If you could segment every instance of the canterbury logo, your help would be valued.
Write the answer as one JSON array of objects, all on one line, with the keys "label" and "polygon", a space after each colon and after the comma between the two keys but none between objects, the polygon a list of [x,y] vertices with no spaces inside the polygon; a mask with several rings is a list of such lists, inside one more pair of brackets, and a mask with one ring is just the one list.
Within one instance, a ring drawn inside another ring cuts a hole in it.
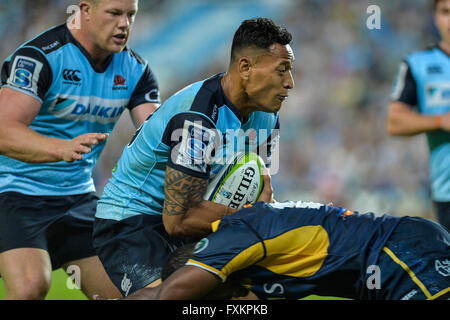
[{"label": "canterbury logo", "polygon": [[81,81],[81,78],[78,76],[82,74],[81,73],[79,70],[65,69],[63,71],[63,78],[68,81],[73,81],[77,82]]}]

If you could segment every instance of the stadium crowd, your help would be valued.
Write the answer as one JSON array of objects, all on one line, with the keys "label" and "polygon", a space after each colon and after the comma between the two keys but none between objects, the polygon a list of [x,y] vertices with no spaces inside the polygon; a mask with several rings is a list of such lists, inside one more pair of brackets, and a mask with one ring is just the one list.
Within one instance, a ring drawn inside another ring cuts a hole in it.
[{"label": "stadium crowd", "polygon": [[[290,9],[284,13],[283,22],[294,35],[294,49],[296,60],[294,73],[296,86],[281,112],[281,135],[278,172],[272,176],[276,200],[300,199],[318,201],[331,201],[340,206],[381,213],[388,212],[399,215],[418,215],[434,219],[429,195],[428,170],[428,153],[424,135],[408,139],[388,137],[385,127],[386,113],[393,79],[399,63],[406,53],[423,48],[437,39],[431,16],[431,0],[400,0],[352,1],[324,0],[305,1],[291,0]],[[40,30],[65,21],[68,16],[65,9],[76,0],[35,0],[17,0],[0,2],[0,37],[3,41],[0,49],[2,62],[13,49]],[[101,193],[122,150],[134,131],[127,119],[119,121],[120,128],[114,132],[97,165],[94,175],[97,191]],[[145,20],[150,19],[161,19],[167,6],[177,5],[175,0],[142,0],[133,35],[138,39],[145,31]],[[163,99],[177,91],[186,84],[217,71],[225,70],[224,65],[212,58],[210,63],[199,67],[199,74],[191,74],[192,81],[179,84],[175,78],[169,83],[160,83]],[[381,10],[381,29],[367,29],[366,21],[370,14],[365,11],[369,5],[378,5]],[[240,1],[232,1],[233,5],[239,5]]]}]

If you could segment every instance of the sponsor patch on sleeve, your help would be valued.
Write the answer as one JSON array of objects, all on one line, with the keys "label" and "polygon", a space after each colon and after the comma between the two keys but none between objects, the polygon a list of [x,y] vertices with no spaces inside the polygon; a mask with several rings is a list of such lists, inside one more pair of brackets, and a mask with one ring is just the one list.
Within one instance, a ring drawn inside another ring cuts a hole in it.
[{"label": "sponsor patch on sleeve", "polygon": [[212,153],[214,148],[214,143],[216,135],[215,130],[204,126],[201,121],[193,121],[185,120],[181,135],[181,141],[177,148],[174,148],[175,154],[175,159],[174,164],[202,173],[207,173],[207,167],[211,162],[213,157]]},{"label": "sponsor patch on sleeve", "polygon": [[28,57],[20,55],[16,56],[12,66],[10,76],[6,82],[10,85],[30,92],[37,96],[38,96],[38,83],[41,71],[43,67],[43,63],[35,59]]}]

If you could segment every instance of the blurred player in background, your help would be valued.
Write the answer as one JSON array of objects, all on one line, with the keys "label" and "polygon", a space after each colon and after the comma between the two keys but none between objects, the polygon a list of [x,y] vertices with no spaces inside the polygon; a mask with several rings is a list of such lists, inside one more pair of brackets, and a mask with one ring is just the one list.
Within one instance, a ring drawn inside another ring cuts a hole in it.
[{"label": "blurred player in background", "polygon": [[[212,170],[221,167],[208,158],[213,154],[219,159],[221,152],[224,158],[244,149],[233,150],[233,146],[244,147],[251,151],[257,151],[269,165],[279,123],[278,112],[294,85],[291,70],[295,59],[290,45],[292,37],[288,31],[266,18],[244,20],[234,35],[228,71],[190,85],[172,96],[145,122],[125,149],[98,204],[94,229],[94,246],[110,277],[125,296],[148,285],[157,285],[161,269],[171,252],[190,238],[203,236],[211,232],[211,222],[232,212],[232,209],[203,199]],[[271,201],[272,193],[270,181],[266,175],[264,188],[259,200]],[[250,136],[240,135],[251,130],[256,133],[253,140]],[[237,140],[245,143],[233,144]]]},{"label": "blurred player in background", "polygon": [[413,53],[406,57],[400,66],[395,82],[388,113],[387,128],[389,134],[397,136],[411,136],[422,133],[426,133],[430,150],[430,174],[432,197],[437,211],[439,223],[450,229],[450,82],[450,0],[434,0],[434,11],[435,23],[441,35],[441,42],[423,51]]},{"label": "blurred player in background", "polygon": [[0,275],[4,279],[7,299],[44,299],[50,287],[52,269],[76,264],[81,270],[81,289],[89,297],[96,293],[103,292],[110,297],[121,296],[108,277],[92,246],[92,231],[97,199],[91,174],[108,136],[124,110],[128,109],[137,128],[160,104],[157,82],[148,64],[126,46],[138,7],[138,0],[86,0],[79,3],[79,14],[74,20],[49,29],[20,47],[7,58],[1,70],[0,119]]},{"label": "blurred player in background", "polygon": [[450,292],[450,236],[447,230],[437,223],[423,218],[411,217],[377,216],[373,213],[361,214],[343,208],[308,202],[289,202],[275,204],[257,203],[212,223],[213,233],[196,244],[185,245],[177,250],[163,269],[161,285],[155,288],[145,288],[128,297],[130,299],[226,299],[244,297],[262,298],[299,299],[312,294],[343,297],[361,300],[421,300],[448,299]]}]

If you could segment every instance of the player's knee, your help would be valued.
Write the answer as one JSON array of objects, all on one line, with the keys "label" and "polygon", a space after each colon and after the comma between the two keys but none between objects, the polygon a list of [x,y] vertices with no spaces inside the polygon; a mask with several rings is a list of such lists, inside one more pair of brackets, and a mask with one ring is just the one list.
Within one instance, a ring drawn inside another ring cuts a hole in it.
[{"label": "player's knee", "polygon": [[8,284],[7,291],[7,298],[11,299],[24,300],[34,300],[45,299],[46,296],[50,288],[51,281],[50,277],[43,276],[31,277],[24,276],[14,280],[13,282]]}]

